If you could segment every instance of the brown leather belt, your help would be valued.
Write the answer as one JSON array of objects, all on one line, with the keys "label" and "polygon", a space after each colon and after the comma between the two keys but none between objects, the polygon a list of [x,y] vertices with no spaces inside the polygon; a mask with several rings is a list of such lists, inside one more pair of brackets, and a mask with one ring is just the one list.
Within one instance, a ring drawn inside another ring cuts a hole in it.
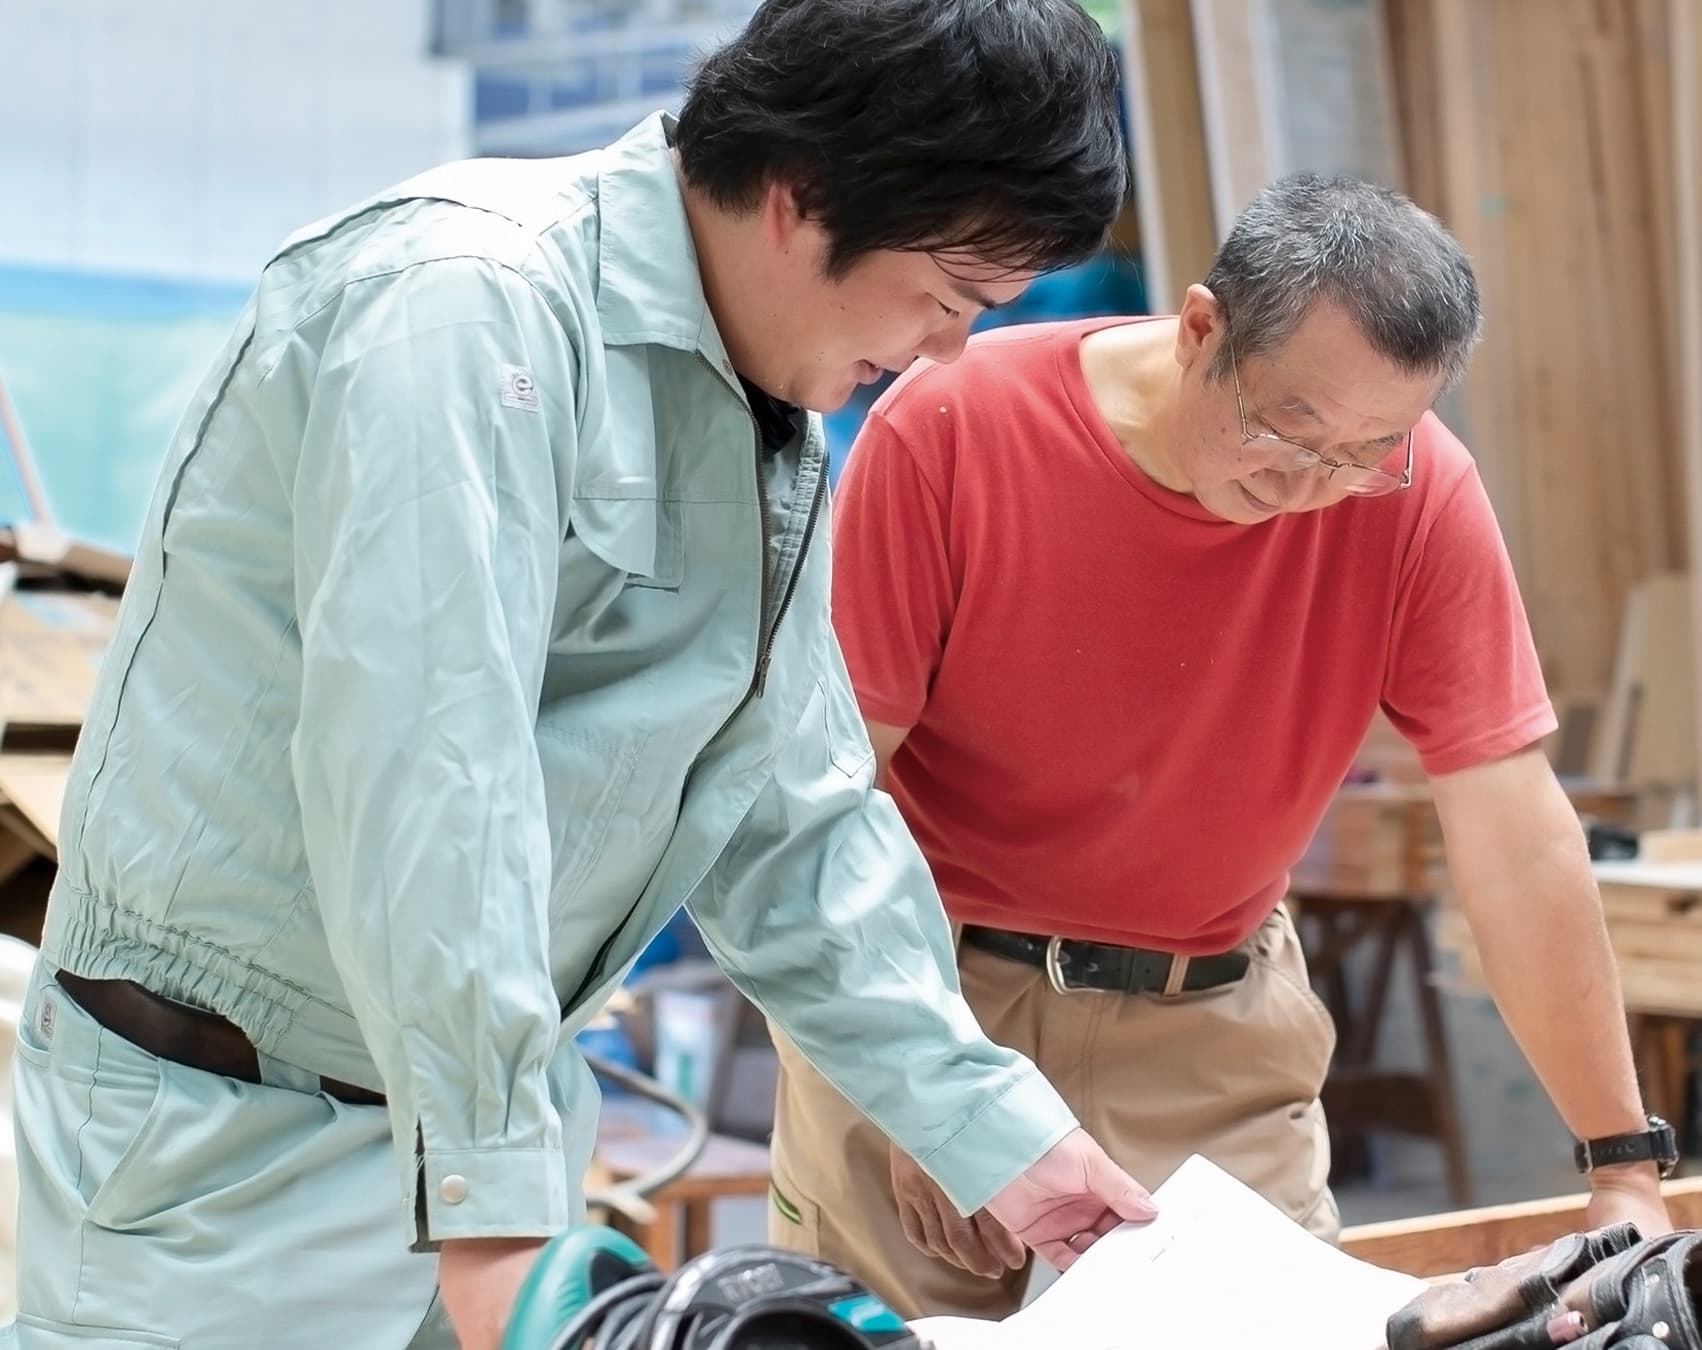
[{"label": "brown leather belt", "polygon": [[[134,982],[123,980],[90,980],[61,969],[55,979],[64,993],[101,1026],[157,1058],[249,1083],[262,1084],[259,1055],[243,1031],[221,1015],[172,1001]],[[384,1095],[335,1079],[319,1077],[319,1090],[332,1098],[353,1105],[385,1105]]]}]

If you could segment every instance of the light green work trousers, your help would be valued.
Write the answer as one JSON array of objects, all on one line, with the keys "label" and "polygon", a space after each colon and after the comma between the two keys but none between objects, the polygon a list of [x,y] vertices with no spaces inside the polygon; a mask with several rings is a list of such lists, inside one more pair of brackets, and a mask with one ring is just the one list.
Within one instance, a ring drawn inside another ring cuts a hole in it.
[{"label": "light green work trousers", "polygon": [[14,1069],[20,1195],[18,1317],[0,1336],[4,1350],[127,1350],[132,1347],[180,1347],[184,1350],[452,1350],[457,1344],[436,1296],[436,1256],[411,1253],[386,1112],[381,1107],[345,1105],[317,1092],[314,1076],[261,1059],[267,1085],[254,1085],[160,1060],[97,1024],[60,990],[51,971],[39,962],[25,1002]]}]

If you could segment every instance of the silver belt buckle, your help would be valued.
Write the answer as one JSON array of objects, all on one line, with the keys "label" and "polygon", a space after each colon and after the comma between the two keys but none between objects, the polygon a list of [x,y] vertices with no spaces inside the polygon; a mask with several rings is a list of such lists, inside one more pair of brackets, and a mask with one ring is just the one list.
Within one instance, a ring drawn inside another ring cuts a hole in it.
[{"label": "silver belt buckle", "polygon": [[1045,955],[1045,972],[1051,987],[1057,994],[1069,996],[1074,995],[1104,993],[1111,991],[1096,990],[1088,986],[1070,986],[1066,983],[1061,965],[1061,937],[1052,937],[1047,944]]}]

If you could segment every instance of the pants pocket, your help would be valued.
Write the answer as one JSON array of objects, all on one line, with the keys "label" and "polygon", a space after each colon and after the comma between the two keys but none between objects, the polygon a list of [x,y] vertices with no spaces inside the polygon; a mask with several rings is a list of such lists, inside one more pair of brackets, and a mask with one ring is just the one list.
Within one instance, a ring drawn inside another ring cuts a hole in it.
[{"label": "pants pocket", "polygon": [[91,1222],[100,1223],[114,1192],[122,1189],[125,1177],[148,1158],[148,1142],[157,1130],[163,1096],[163,1063],[98,1024],[69,999],[54,981],[45,981],[18,1031],[16,1088],[21,1132],[28,1128],[27,1144],[41,1162],[73,1188]]},{"label": "pants pocket", "polygon": [[818,1205],[807,1197],[784,1174],[779,1166],[772,1168],[768,1200],[767,1226],[770,1243],[775,1246],[816,1256],[821,1256],[820,1211]]},{"label": "pants pocket", "polygon": [[1337,1032],[1331,1012],[1311,987],[1304,951],[1292,917],[1285,906],[1279,906],[1262,927],[1252,952],[1254,966],[1249,978],[1262,977],[1275,998],[1296,1013],[1297,1051],[1309,1055],[1316,1068],[1316,1090],[1321,1088],[1337,1045]]}]

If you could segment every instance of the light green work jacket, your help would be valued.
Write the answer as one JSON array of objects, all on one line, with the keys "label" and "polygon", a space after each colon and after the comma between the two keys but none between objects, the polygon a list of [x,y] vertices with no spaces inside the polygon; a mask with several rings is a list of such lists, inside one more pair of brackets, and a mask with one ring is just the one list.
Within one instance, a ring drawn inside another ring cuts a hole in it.
[{"label": "light green work jacket", "polygon": [[826,466],[819,423],[767,455],[703,295],[664,118],[655,117],[608,150],[559,161],[470,161],[434,171],[294,237],[273,261],[171,445],[73,769],[45,949],[48,961],[89,977],[124,977],[234,1019],[267,1059],[385,1092],[398,1156],[396,1206],[410,1240],[552,1233],[578,1216],[580,1168],[594,1136],[597,1092],[571,1041],[682,903],[740,988],[966,1209],[979,1206],[1073,1127],[1073,1117],[1028,1061],[983,1039],[957,990],[950,933],[924,862],[887,795],[871,790],[872,755],[830,625]]}]

